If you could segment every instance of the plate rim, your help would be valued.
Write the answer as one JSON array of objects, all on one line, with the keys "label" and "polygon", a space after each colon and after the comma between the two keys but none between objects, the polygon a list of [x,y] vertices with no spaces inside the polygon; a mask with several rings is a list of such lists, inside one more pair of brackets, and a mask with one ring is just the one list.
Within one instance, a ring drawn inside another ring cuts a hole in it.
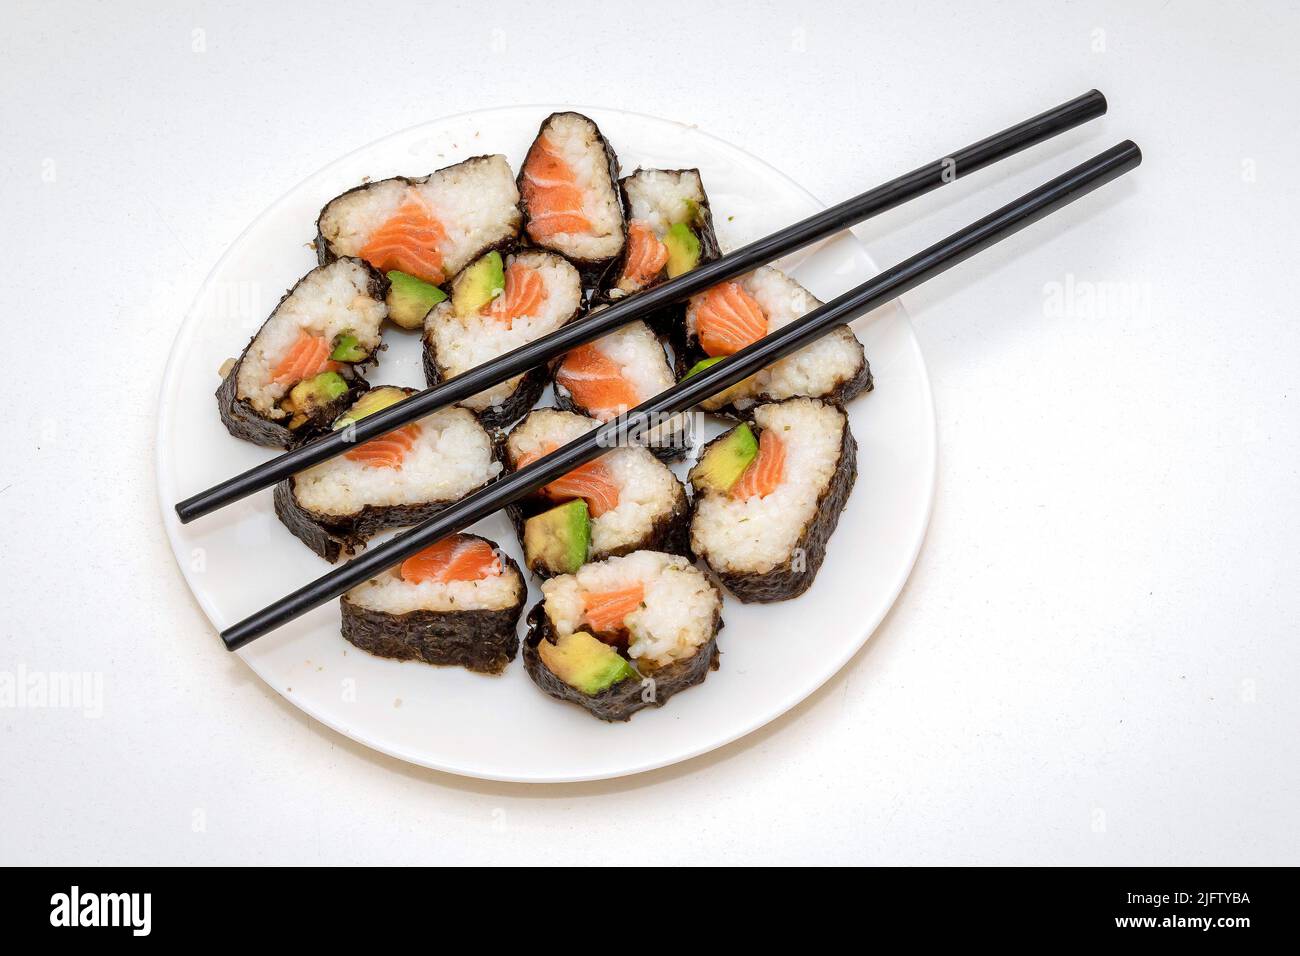
[{"label": "plate rim", "polygon": [[[931,378],[910,317],[901,297],[891,301],[908,333],[908,345],[920,371],[920,390],[931,426],[924,433],[924,462],[929,484],[920,525],[908,557],[890,588],[879,615],[861,629],[861,635],[812,686],[791,696],[763,718],[689,751],[613,771],[584,774],[505,774],[463,765],[450,766],[398,747],[385,746],[328,717],[307,701],[288,696],[241,651],[234,652],[259,680],[286,702],[328,728],[369,749],[404,762],[459,777],[505,783],[540,784],[579,783],[632,777],[669,766],[686,763],[744,738],[781,719],[831,681],[866,646],[895,605],[914,569],[929,531],[937,486],[938,462],[938,427]],[[190,594],[215,630],[213,610],[193,580],[180,556],[184,543],[179,536],[183,526],[174,512],[174,490],[163,463],[164,437],[172,421],[172,407],[168,399],[179,387],[180,355],[198,325],[199,307],[223,266],[249,234],[308,182],[350,157],[428,127],[488,113],[534,110],[553,112],[609,113],[686,128],[765,166],[822,210],[828,205],[784,171],[749,151],[694,124],[636,111],[592,105],[521,103],[457,112],[404,127],[342,153],[293,184],[257,214],[228,245],[199,285],[171,344],[158,395],[158,418],[155,433],[154,470],[162,521],[174,561]],[[851,228],[846,230],[875,270],[879,268],[864,242]]]}]

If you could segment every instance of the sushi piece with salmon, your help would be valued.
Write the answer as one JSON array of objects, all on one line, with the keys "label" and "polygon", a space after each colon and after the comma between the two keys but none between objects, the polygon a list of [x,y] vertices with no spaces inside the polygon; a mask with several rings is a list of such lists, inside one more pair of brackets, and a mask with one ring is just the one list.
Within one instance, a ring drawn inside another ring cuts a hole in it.
[{"label": "sushi piece with salmon", "polygon": [[694,512],[691,525],[691,548],[727,590],[744,602],[786,601],[811,587],[857,475],[857,447],[843,410],[816,399],[798,398],[753,408],[751,421],[743,422],[706,445],[688,475],[694,491]]},{"label": "sushi piece with salmon", "polygon": [[[283,524],[313,551],[331,563],[363,546],[367,538],[380,531],[422,522],[461,498],[493,481],[501,471],[492,437],[469,410],[450,406],[350,449],[339,456],[313,466],[277,484],[274,494],[275,512]],[[382,385],[363,394],[334,424],[335,429],[347,429],[357,421],[414,394],[415,390]]]},{"label": "sushi piece with salmon", "polygon": [[543,122],[527,154],[517,181],[524,218],[524,237],[530,244],[561,254],[579,267],[587,284],[594,288],[603,274],[623,252],[625,239],[623,214],[617,188],[619,160],[593,120],[574,112],[554,113]]},{"label": "sushi piece with salmon", "polygon": [[360,371],[373,362],[381,346],[381,326],[388,313],[385,298],[389,283],[385,277],[357,258],[342,258],[308,272],[285,295],[236,361],[229,362],[216,395],[220,417],[232,435],[268,447],[288,448],[307,438],[327,430],[333,419],[367,387]]},{"label": "sushi piece with salmon", "polygon": [[[688,304],[682,339],[673,343],[680,375],[690,375],[735,352],[824,304],[801,285],[774,267],[762,267],[736,280],[717,285],[691,298]],[[850,328],[841,325],[789,356],[775,362],[749,378],[701,403],[704,410],[740,418],[748,417],[755,405],[797,397],[812,397],[840,406],[873,386],[871,371],[861,343]]]},{"label": "sushi piece with salmon", "polygon": [[[662,341],[645,322],[637,321],[566,353],[555,365],[553,384],[557,406],[605,422],[622,414],[675,384],[675,378]],[[690,436],[684,415],[663,424],[647,438],[647,446],[660,460],[671,461],[683,458],[690,445]]]},{"label": "sushi piece with salmon", "polygon": [[389,304],[393,321],[407,328],[420,328],[426,311],[446,296],[438,288],[487,251],[508,247],[516,241],[522,221],[513,171],[502,155],[477,156],[420,178],[397,177],[362,184],[332,199],[322,209],[317,222],[316,252],[322,265],[344,256],[359,257],[393,281]]},{"label": "sushi piece with salmon", "polygon": [[[436,385],[562,327],[577,315],[582,305],[581,282],[577,271],[564,257],[541,250],[531,249],[505,255],[494,250],[479,258],[452,281],[450,297],[432,308],[424,318],[423,361],[427,383]],[[502,428],[516,421],[536,403],[550,378],[547,368],[543,365],[478,393],[459,404],[474,411],[488,428]]]},{"label": "sushi piece with salmon", "polygon": [[341,599],[342,636],[355,646],[374,655],[399,660],[412,660],[437,665],[458,665],[479,673],[498,674],[515,658],[518,648],[517,624],[528,592],[518,565],[494,542],[475,535],[459,534],[444,539],[347,592]]},{"label": "sushi piece with salmon", "polygon": [[[611,301],[648,289],[720,257],[721,252],[714,228],[710,204],[698,169],[639,169],[619,182],[627,221],[627,241],[622,259],[607,276],[602,298]],[[658,312],[648,320],[656,331],[665,333],[684,319],[684,305],[676,304]]]},{"label": "sushi piece with salmon", "polygon": [[[551,482],[532,495],[507,507],[523,545],[526,567],[541,578],[572,572],[585,563],[644,549],[686,554],[689,504],[684,486],[668,467],[642,446],[614,447],[600,457]],[[542,408],[533,411],[509,433],[502,446],[507,471],[516,471],[598,426],[598,421],[567,411]]]},{"label": "sushi piece with salmon", "polygon": [[704,681],[719,662],[717,635],[722,626],[720,592],[702,573],[683,556],[645,550],[591,564],[542,584],[543,600],[531,610],[523,654],[525,668],[531,679],[549,696],[578,705],[601,720],[626,721],[643,708],[662,706],[674,695]]}]

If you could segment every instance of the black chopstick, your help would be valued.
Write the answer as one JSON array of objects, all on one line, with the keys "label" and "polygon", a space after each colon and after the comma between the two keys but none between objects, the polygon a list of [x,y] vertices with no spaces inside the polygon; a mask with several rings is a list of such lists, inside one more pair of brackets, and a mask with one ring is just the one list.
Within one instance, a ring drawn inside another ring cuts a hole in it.
[{"label": "black chopstick", "polygon": [[1124,141],[837,298],[663,392],[629,412],[580,437],[539,460],[470,495],[424,523],[376,547],[223,631],[221,636],[228,650],[236,649],[343,593],[439,540],[465,528],[632,437],[662,424],[662,418],[686,411],[705,398],[735,384],[827,332],[895,298],[1141,164],[1141,151],[1132,141]]},{"label": "black chopstick", "polygon": [[174,509],[184,524],[339,454],[358,444],[393,430],[551,360],[572,349],[671,304],[779,258],[1086,122],[1106,113],[1106,97],[1094,90],[832,207],[656,287],[623,300],[460,375],[360,420],[351,429],[338,431],[306,443],[178,503]]}]

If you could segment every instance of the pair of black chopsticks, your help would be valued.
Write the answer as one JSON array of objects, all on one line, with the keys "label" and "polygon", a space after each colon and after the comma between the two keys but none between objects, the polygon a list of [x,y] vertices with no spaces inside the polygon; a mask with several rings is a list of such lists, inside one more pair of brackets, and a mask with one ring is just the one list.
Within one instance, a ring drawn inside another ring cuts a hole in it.
[{"label": "pair of black chopsticks", "polygon": [[[514,502],[613,447],[737,383],[831,330],[885,303],[1140,165],[1142,153],[1133,141],[1124,141],[708,368],[684,380],[632,410],[457,502],[432,518],[331,571],[222,632],[227,649],[234,650],[334,598],[428,546]],[[1105,96],[1095,90],[830,208],[654,288],[635,295],[363,419],[351,427],[307,443],[175,505],[184,524],[321,462],[539,365],[668,305],[749,271],[1106,113]]]}]

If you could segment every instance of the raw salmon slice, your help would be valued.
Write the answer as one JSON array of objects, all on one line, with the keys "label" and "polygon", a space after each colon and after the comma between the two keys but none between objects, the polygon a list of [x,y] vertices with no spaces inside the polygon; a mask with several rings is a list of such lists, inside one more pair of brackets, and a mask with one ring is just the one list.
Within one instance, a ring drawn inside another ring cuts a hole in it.
[{"label": "raw salmon slice", "polygon": [[407,559],[400,565],[399,574],[404,581],[414,584],[427,583],[444,583],[452,581],[475,581],[500,574],[502,565],[493,548],[485,541],[461,535],[454,535],[443,539]]},{"label": "raw salmon slice", "polygon": [[[544,495],[554,500],[563,501],[580,498],[587,502],[590,515],[595,518],[619,505],[619,488],[607,466],[597,460],[582,465],[548,484],[541,489]],[[560,447],[554,443],[547,443],[542,451],[524,454],[518,460],[517,467],[522,468]]]},{"label": "raw salmon slice", "polygon": [[628,226],[628,243],[621,281],[634,289],[638,289],[650,283],[665,267],[669,255],[667,247],[656,235],[652,228],[642,221],[634,220]]},{"label": "raw salmon slice", "polygon": [[541,136],[533,145],[524,164],[522,194],[529,215],[528,234],[537,241],[557,234],[590,233],[593,225],[582,213],[584,197],[573,171],[560,155],[546,136]]},{"label": "raw salmon slice", "polygon": [[606,421],[639,404],[640,399],[635,390],[623,377],[620,367],[593,343],[587,343],[567,353],[556,373],[557,382],[569,390],[576,402],[602,421]]},{"label": "raw salmon slice", "polygon": [[707,290],[695,299],[695,318],[696,330],[701,346],[709,356],[723,356],[733,354],[767,334],[767,318],[757,301],[735,282],[727,282]]},{"label": "raw salmon slice", "polygon": [[440,248],[447,238],[445,229],[419,198],[413,196],[405,201],[395,215],[377,228],[358,254],[381,272],[400,271],[436,285],[441,284],[446,278],[443,268],[443,258]]},{"label": "raw salmon slice", "polygon": [[485,312],[509,325],[519,318],[536,314],[549,295],[544,279],[537,270],[513,261],[505,272],[505,292],[483,308]]},{"label": "raw salmon slice", "polygon": [[278,384],[293,385],[328,370],[336,370],[341,366],[328,360],[331,350],[328,341],[322,336],[315,336],[300,328],[297,340],[273,371],[273,381]]},{"label": "raw salmon slice", "polygon": [[371,440],[345,453],[344,457],[350,460],[361,462],[370,467],[382,467],[399,469],[421,433],[419,423],[415,423],[401,427],[395,431]]},{"label": "raw salmon slice", "polygon": [[588,234],[592,232],[592,223],[585,217],[576,213],[553,213],[540,218],[531,218],[528,227],[529,234],[536,240],[545,239],[558,234]]},{"label": "raw salmon slice", "polygon": [[627,616],[642,606],[645,595],[644,585],[639,581],[628,586],[610,591],[597,593],[588,592],[584,597],[584,620],[595,632],[608,632],[620,630],[625,627],[624,621]]},{"label": "raw salmon slice", "polygon": [[783,474],[786,455],[784,443],[771,429],[761,432],[758,455],[732,487],[730,492],[732,499],[745,500],[753,496],[765,497],[773,492],[780,484]]}]

